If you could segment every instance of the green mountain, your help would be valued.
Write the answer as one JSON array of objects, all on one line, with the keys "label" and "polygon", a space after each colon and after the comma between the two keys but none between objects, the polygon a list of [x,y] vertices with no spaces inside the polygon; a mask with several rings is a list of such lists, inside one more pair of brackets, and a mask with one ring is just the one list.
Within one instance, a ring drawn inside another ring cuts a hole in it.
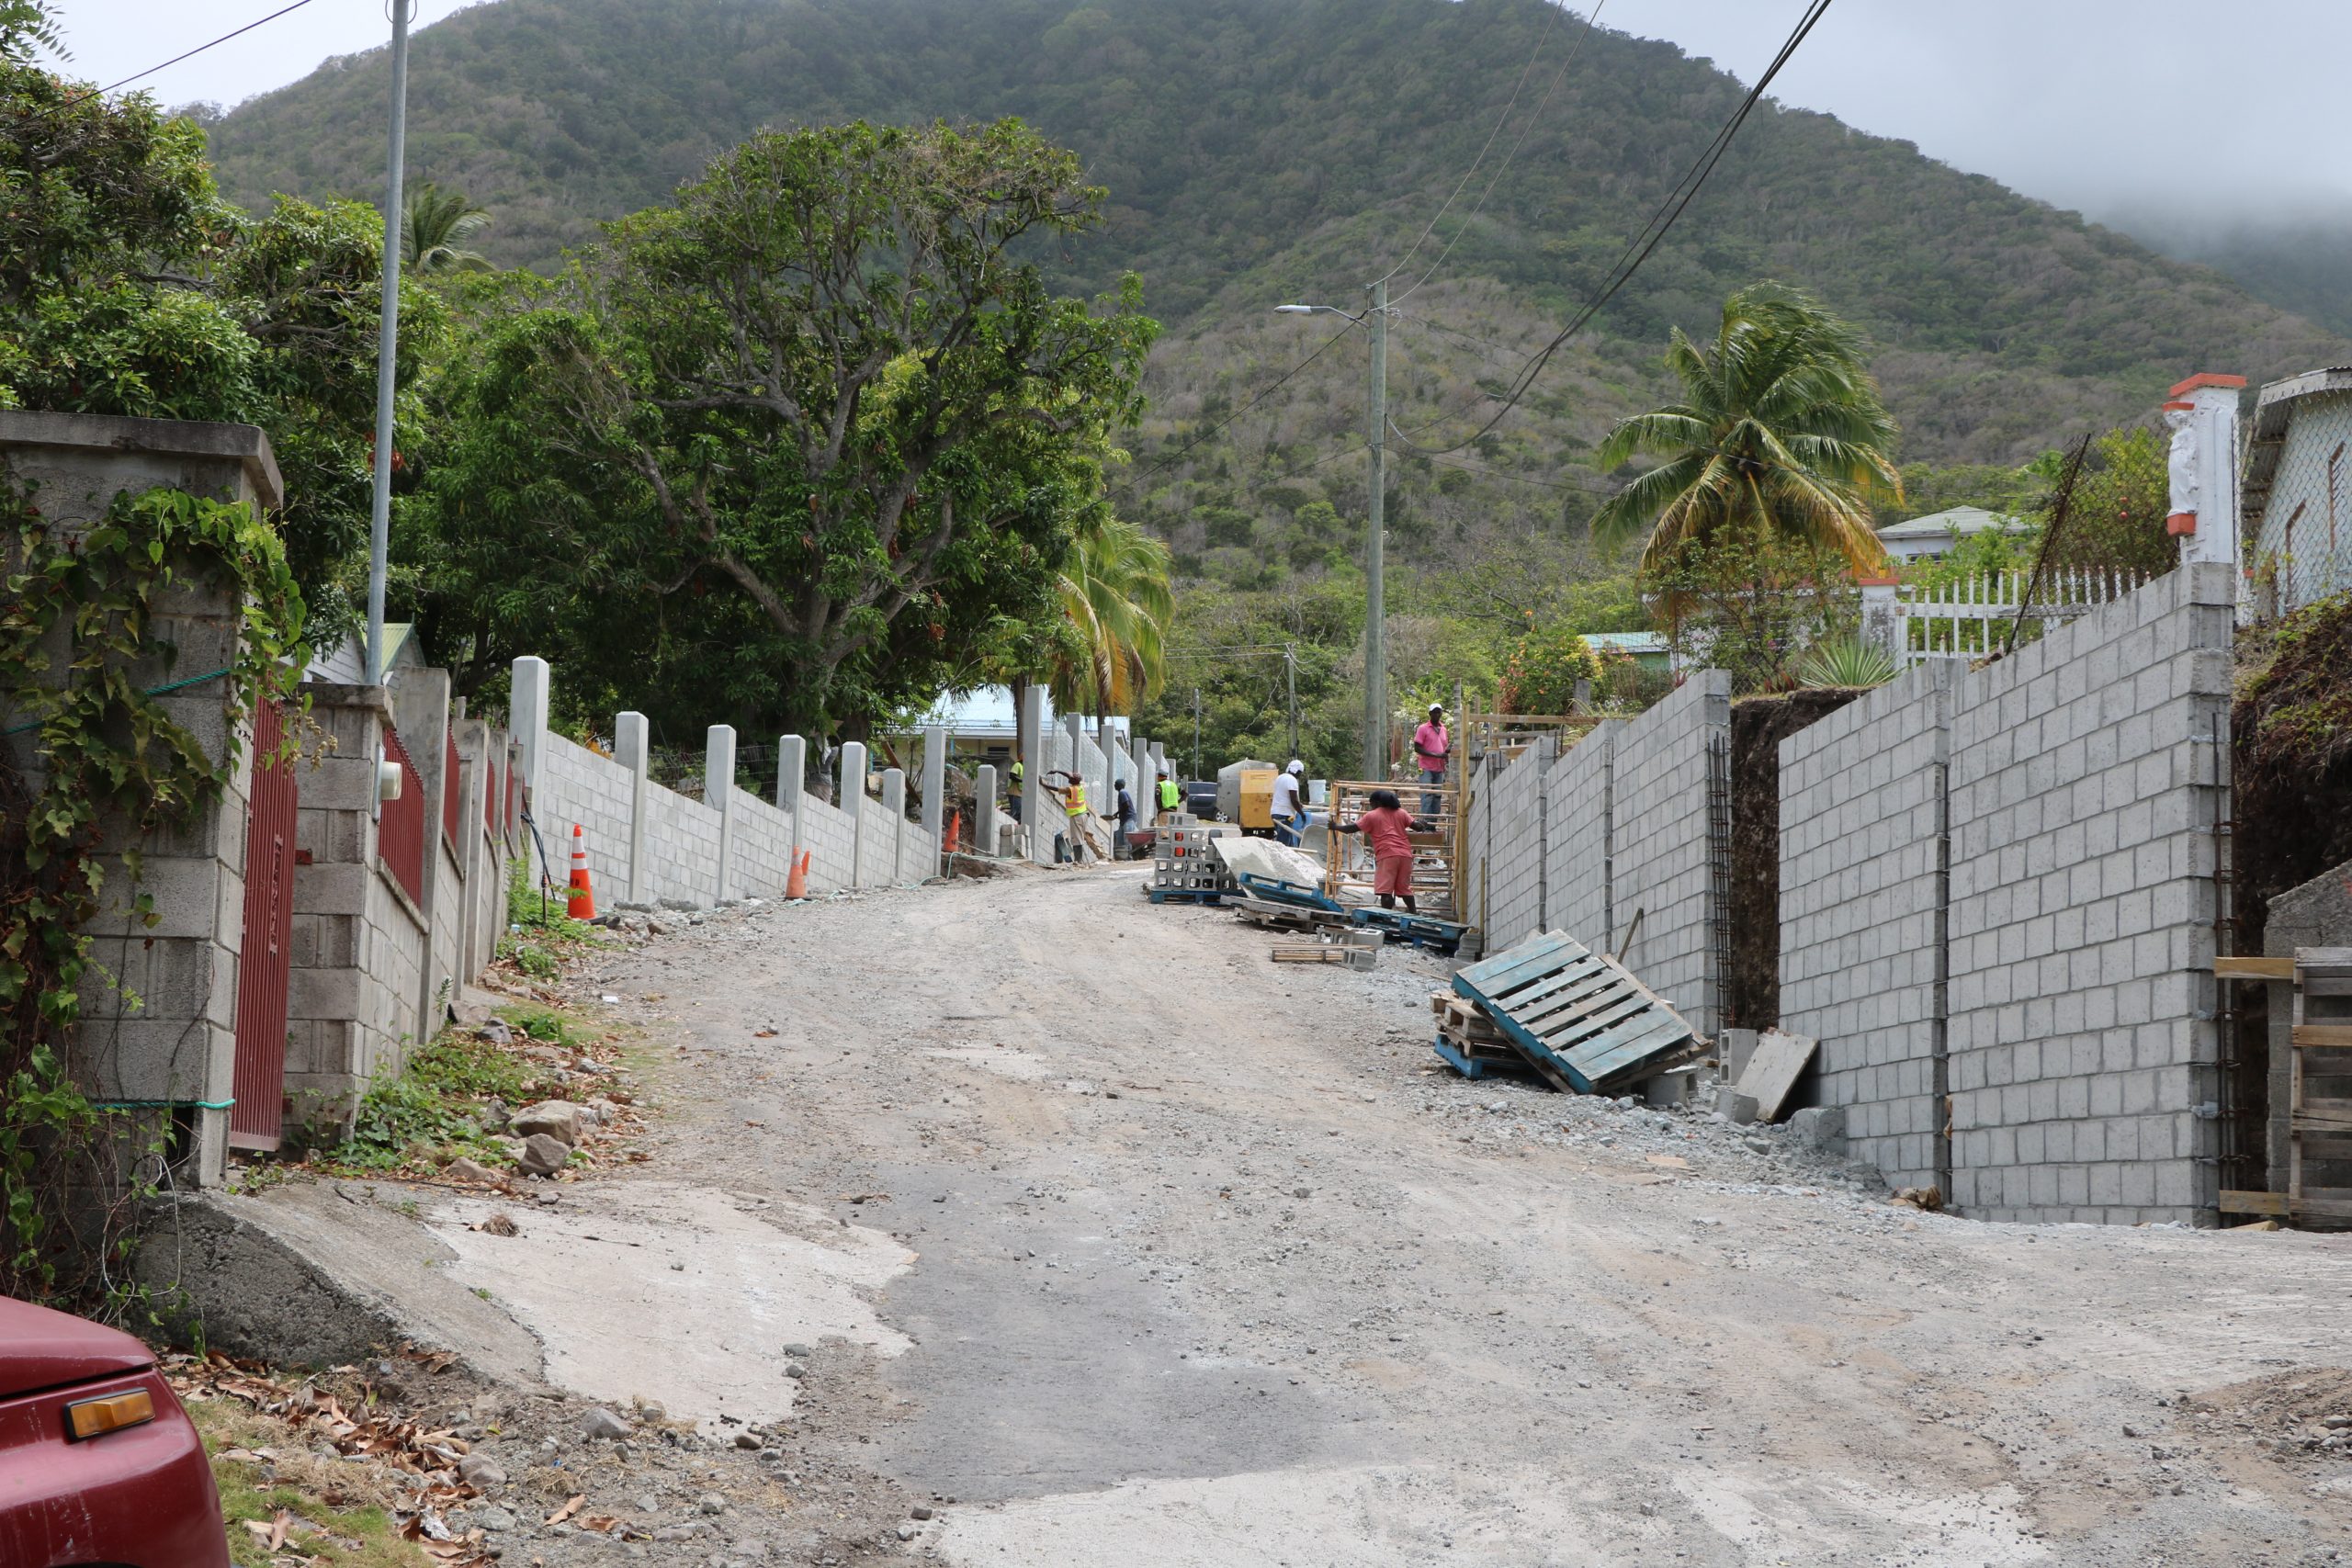
[{"label": "green mountain", "polygon": [[[1392,283],[1406,314],[1391,336],[1393,417],[1420,447],[1446,448],[1482,424],[1520,365],[1576,309],[1739,99],[1740,84],[1670,45],[1598,28],[1555,79],[1583,19],[1531,0],[494,0],[422,31],[413,51],[409,145],[412,176],[457,188],[497,216],[478,243],[499,260],[547,268],[606,219],[660,198],[715,151],[762,127],[841,119],[1021,116],[1080,151],[1110,193],[1108,223],[1087,243],[1043,259],[1066,287],[1093,291],[1132,267],[1169,331],[1151,372],[1155,413],[1134,439],[1133,507],[1168,533],[1186,564],[1237,582],[1341,558],[1362,501],[1364,348],[1339,343],[1211,441],[1174,456],[1274,382],[1333,331],[1334,318],[1272,315],[1287,299],[1359,305],[1364,285],[1400,262],[1486,143],[1531,58],[1516,110],[1481,169]],[[1702,327],[1728,291],[1762,276],[1806,287],[1867,331],[1911,461],[2014,463],[2088,428],[2150,414],[2169,383],[2196,369],[2267,377],[2347,359],[2352,344],[2199,267],[1821,115],[1764,106],[1678,229],[1589,333],[1557,356],[1530,399],[1474,449],[1402,462],[1390,517],[1403,556],[1484,562],[1535,530],[1566,538],[1609,485],[1588,459],[1607,423],[1658,391],[1657,355],[1670,324]],[[242,106],[212,130],[223,186],[250,205],[275,192],[373,194],[389,74],[382,52],[334,60],[301,82]]]}]

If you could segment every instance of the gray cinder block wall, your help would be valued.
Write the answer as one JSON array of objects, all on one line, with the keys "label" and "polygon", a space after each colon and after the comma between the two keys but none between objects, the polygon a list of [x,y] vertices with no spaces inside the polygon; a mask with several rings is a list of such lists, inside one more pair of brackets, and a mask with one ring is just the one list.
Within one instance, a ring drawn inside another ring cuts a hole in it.
[{"label": "gray cinder block wall", "polygon": [[1506,763],[1482,760],[1466,821],[1472,916],[1483,919],[1483,952],[1497,953],[1541,929],[1564,930],[1592,948],[1623,940],[1637,909],[1644,914],[1627,964],[1681,1011],[1695,1030],[1712,1037],[1719,1024],[1721,906],[1715,839],[1728,833],[1711,808],[1711,770],[1724,766],[1729,737],[1729,675],[1722,671],[1694,671],[1676,692],[1634,720],[1606,722],[1556,759],[1547,739]]},{"label": "gray cinder block wall", "polygon": [[1610,895],[1618,925],[1629,928],[1638,910],[1642,920],[1625,953],[1626,965],[1677,1009],[1696,1032],[1712,1038],[1719,1029],[1723,931],[1715,838],[1727,859],[1728,821],[1713,821],[1710,807],[1710,771],[1728,764],[1730,677],[1724,671],[1693,671],[1679,688],[1623,728],[1615,740],[1612,796],[1613,878]]},{"label": "gray cinder block wall", "polygon": [[1926,1187],[1949,1181],[1940,1137],[1945,1013],[1941,970],[1946,793],[1951,664],[1940,660],[1921,667],[1781,741],[1781,1027],[1819,1040],[1820,1104],[1846,1107],[1846,1134],[1854,1156],[1877,1165],[1892,1184]]},{"label": "gray cinder block wall", "polygon": [[[175,1116],[188,1134],[174,1154],[181,1180],[214,1183],[225,1175],[235,1046],[236,978],[242,951],[251,752],[249,724],[231,727],[220,680],[191,680],[230,665],[241,634],[241,605],[213,589],[187,584],[158,596],[151,628],[153,651],[130,663],[125,677],[142,691],[180,681],[189,683],[155,699],[216,760],[236,759],[224,796],[179,829],[140,846],[144,870],[135,883],[118,856],[128,843],[105,842],[103,908],[88,927],[95,966],[82,996],[84,1021],[71,1047],[70,1072],[95,1099],[123,1103],[157,1130]],[[32,492],[51,528],[77,533],[101,518],[119,494],[164,488],[269,509],[281,503],[281,486],[267,438],[256,426],[0,410],[0,466]],[[34,736],[0,737],[29,781],[43,773]],[[149,927],[130,912],[141,891],[151,897],[159,923]],[[14,538],[0,543],[0,576],[14,566]],[[66,643],[61,627],[51,639],[59,655]],[[0,731],[17,722],[0,714]]]},{"label": "gray cinder block wall", "polygon": [[1954,1199],[1965,1212],[1993,1218],[2158,1221],[2209,1218],[2217,1201],[2215,1098],[2213,825],[2226,775],[2234,583],[2225,565],[2190,565],[1955,683],[1952,701],[1951,980]]},{"label": "gray cinder block wall", "polygon": [[[1782,742],[1782,1013],[1786,1026],[1821,1038],[1824,1098],[1845,1106],[1864,1154],[1901,1179],[1943,1179],[1951,1206],[1975,1218],[2209,1223],[2216,1201],[2213,825],[2226,780],[2233,585],[2226,567],[2188,566],[1984,668],[1942,678],[1917,672]],[[1948,976],[1944,1053],[1951,1139],[1939,1150],[1935,992],[1939,958]],[[1949,875],[1939,900],[1935,820],[1942,808]]]}]

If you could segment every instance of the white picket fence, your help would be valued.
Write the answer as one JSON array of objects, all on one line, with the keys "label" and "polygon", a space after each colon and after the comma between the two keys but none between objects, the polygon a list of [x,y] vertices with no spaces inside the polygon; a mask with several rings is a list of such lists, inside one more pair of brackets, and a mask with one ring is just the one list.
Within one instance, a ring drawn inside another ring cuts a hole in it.
[{"label": "white picket fence", "polygon": [[2046,570],[2036,582],[2026,570],[1973,574],[1933,586],[1893,585],[1863,587],[1863,619],[1905,669],[1934,660],[1975,660],[2008,645],[2018,618],[2043,632],[2132,592],[2151,580],[2147,575],[2118,570]]}]

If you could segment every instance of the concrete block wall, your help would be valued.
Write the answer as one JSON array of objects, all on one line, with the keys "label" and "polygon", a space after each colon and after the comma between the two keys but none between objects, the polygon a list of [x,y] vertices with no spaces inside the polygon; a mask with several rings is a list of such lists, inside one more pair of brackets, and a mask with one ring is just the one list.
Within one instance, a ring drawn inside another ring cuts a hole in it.
[{"label": "concrete block wall", "polygon": [[655,784],[647,787],[644,862],[653,900],[668,899],[707,907],[716,903],[718,894],[719,813],[707,805]]},{"label": "concrete block wall", "polygon": [[1723,766],[1729,741],[1730,676],[1723,671],[1692,671],[1679,688],[1623,728],[1613,749],[1613,881],[1609,892],[1618,924],[1629,927],[1638,910],[1642,919],[1624,960],[1647,986],[1672,1004],[1699,1033],[1712,1038],[1719,1030],[1720,944],[1716,923],[1718,896],[1710,837],[1728,825],[1711,823],[1709,769]]},{"label": "concrete block wall", "polygon": [[1487,952],[1498,952],[1545,928],[1544,829],[1544,789],[1551,755],[1548,750],[1532,747],[1491,773],[1485,828],[1493,847],[1485,861],[1484,913]]},{"label": "concrete block wall", "polygon": [[540,773],[531,792],[531,813],[548,858],[548,868],[558,888],[567,886],[573,827],[582,827],[593,884],[605,901],[628,897],[634,777],[630,768],[549,730],[540,741]]},{"label": "concrete block wall", "polygon": [[811,890],[837,890],[855,886],[854,828],[851,818],[838,807],[803,793],[795,816],[797,840],[809,856],[808,885]]},{"label": "concrete block wall", "polygon": [[781,898],[786,888],[794,846],[793,816],[745,792],[737,792],[730,808],[734,816],[729,886],[738,897]]},{"label": "concrete block wall", "polygon": [[1615,746],[1625,721],[1609,720],[1597,727],[1552,763],[1545,777],[1547,924],[1597,951],[1608,951],[1612,934],[1611,887],[1609,869],[1611,792]]},{"label": "concrete block wall", "polygon": [[1950,1071],[1952,1097],[1954,1199],[1965,1213],[1990,1218],[2128,1222],[2201,1219],[2214,1212],[2219,1122],[2199,1112],[2216,1100],[2213,1023],[2214,817],[2226,767],[2233,581],[2224,565],[2188,566],[1954,683],[1952,707]]},{"label": "concrete block wall", "polygon": [[1942,1036],[1940,881],[1951,665],[1938,661],[1919,668],[1781,741],[1781,1026],[1819,1041],[1820,1104],[1846,1107],[1849,1146],[1897,1185],[1928,1186],[1945,1179],[1939,1150]]}]

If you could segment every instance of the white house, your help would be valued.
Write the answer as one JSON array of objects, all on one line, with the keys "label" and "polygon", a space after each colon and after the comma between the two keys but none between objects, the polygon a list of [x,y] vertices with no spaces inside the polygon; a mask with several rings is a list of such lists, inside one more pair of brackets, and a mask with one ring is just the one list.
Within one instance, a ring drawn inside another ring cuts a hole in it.
[{"label": "white house", "polygon": [[2263,387],[2255,410],[2240,497],[2240,522],[2256,615],[2280,615],[2352,587],[2352,367],[2309,371]]},{"label": "white house", "polygon": [[1973,506],[1963,505],[1888,525],[1878,531],[1881,541],[1896,563],[1939,558],[1951,553],[1961,540],[1989,530],[2020,530],[2026,525],[2020,519]]}]

